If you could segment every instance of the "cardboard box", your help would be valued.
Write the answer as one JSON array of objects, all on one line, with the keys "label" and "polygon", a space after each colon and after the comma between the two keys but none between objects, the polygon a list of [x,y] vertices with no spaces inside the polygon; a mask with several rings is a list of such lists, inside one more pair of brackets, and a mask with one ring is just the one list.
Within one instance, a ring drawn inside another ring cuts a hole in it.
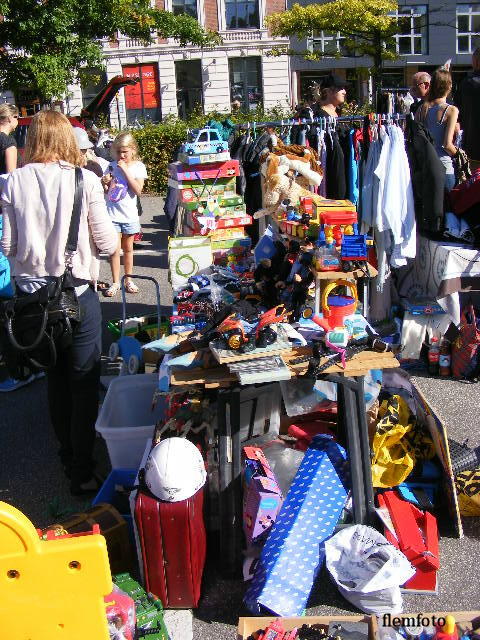
[{"label": "cardboard box", "polygon": [[[228,216],[232,215],[245,214],[245,205],[242,196],[235,194],[236,195],[220,196],[216,196],[219,203],[219,205],[226,209],[224,215]],[[209,195],[204,193],[198,197],[195,201],[189,202],[182,202],[183,208],[189,211],[196,211],[200,203],[206,203]]]},{"label": "cardboard box", "polygon": [[230,155],[229,151],[224,151],[224,152],[209,154],[193,155],[189,155],[185,153],[179,153],[178,160],[182,163],[186,164],[190,166],[195,165],[212,164],[210,163],[224,162],[230,160]]},{"label": "cardboard box", "polygon": [[243,451],[244,459],[244,490],[243,513],[243,529],[248,546],[257,540],[266,536],[275,521],[283,500],[282,494],[272,470],[262,450],[257,447],[244,447]]},{"label": "cardboard box", "polygon": [[219,188],[220,192],[231,191],[236,195],[236,178],[226,178],[201,180],[197,178],[195,180],[187,181],[180,181],[172,178],[168,178],[168,185],[175,189],[184,190],[190,189],[201,194],[214,195],[214,189]]},{"label": "cardboard box", "polygon": [[192,168],[179,162],[170,163],[168,167],[169,175],[172,179],[180,181],[198,181],[200,176],[203,180],[209,179],[231,178],[239,175],[239,162],[235,158],[224,162],[205,164],[196,166]]},{"label": "cardboard box", "polygon": [[243,238],[233,239],[217,241],[212,241],[212,251],[237,248],[249,249],[251,245],[251,237],[245,237]]},{"label": "cardboard box", "polygon": [[244,238],[245,236],[244,227],[231,227],[233,228],[222,229],[218,229],[211,232],[210,235],[212,241],[218,241],[223,240]]},{"label": "cardboard box", "polygon": [[375,616],[363,615],[339,615],[329,616],[315,616],[289,617],[277,618],[273,616],[259,617],[239,617],[237,633],[237,640],[246,640],[254,633],[260,630],[264,630],[269,624],[275,620],[281,620],[282,624],[286,631],[290,631],[305,624],[310,625],[319,624],[327,626],[332,622],[366,622],[369,626],[369,640],[378,640],[378,628]]},{"label": "cardboard box", "polygon": [[263,548],[255,570],[255,574],[246,591],[244,601],[249,610],[255,613],[260,613],[263,607],[280,615],[300,615],[305,608],[316,578],[325,558],[325,542],[333,533],[345,504],[348,492],[348,479],[345,473],[346,452],[328,436],[316,435],[306,452],[275,522]]}]

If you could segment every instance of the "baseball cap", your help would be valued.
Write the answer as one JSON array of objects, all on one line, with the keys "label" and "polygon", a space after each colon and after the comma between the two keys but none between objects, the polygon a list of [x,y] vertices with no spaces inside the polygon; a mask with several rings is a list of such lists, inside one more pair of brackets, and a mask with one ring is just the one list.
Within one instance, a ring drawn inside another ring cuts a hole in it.
[{"label": "baseball cap", "polygon": [[78,145],[81,150],[92,148],[94,146],[90,140],[86,131],[79,127],[74,127],[73,129]]},{"label": "baseball cap", "polygon": [[145,482],[152,493],[161,500],[172,502],[177,502],[191,498],[206,482],[206,472],[203,458],[195,445],[183,437],[172,437],[162,441],[153,448],[147,460],[145,468]]},{"label": "baseball cap", "polygon": [[350,83],[344,78],[336,74],[330,74],[324,78],[321,83],[321,88],[336,88],[340,89],[349,87]]}]

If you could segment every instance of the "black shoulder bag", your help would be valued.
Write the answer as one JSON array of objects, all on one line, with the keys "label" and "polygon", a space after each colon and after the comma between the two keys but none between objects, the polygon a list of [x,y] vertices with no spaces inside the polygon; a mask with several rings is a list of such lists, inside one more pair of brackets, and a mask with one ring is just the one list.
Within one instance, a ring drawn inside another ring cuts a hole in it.
[{"label": "black shoulder bag", "polygon": [[23,379],[33,372],[44,371],[54,366],[57,359],[57,352],[71,345],[74,325],[81,320],[80,307],[76,293],[72,269],[72,259],[77,249],[83,190],[83,177],[81,169],[75,168],[75,191],[71,218],[65,252],[65,272],[60,276],[53,279],[36,291],[30,294],[17,291],[14,297],[9,299],[0,299],[0,351],[10,376],[17,379]]}]

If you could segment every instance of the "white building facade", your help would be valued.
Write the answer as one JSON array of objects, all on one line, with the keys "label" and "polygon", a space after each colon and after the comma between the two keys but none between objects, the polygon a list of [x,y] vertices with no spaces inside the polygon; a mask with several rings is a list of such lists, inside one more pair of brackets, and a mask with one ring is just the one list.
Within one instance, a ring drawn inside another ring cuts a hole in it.
[{"label": "white building facade", "polygon": [[[219,32],[224,43],[214,48],[204,49],[192,46],[181,47],[172,39],[160,40],[147,47],[137,40],[121,36],[103,43],[107,81],[117,75],[137,76],[141,80],[136,86],[122,89],[111,105],[111,122],[115,127],[144,120],[159,121],[170,115],[185,117],[196,107],[201,106],[205,112],[215,111],[230,113],[232,100],[240,103],[244,109],[250,110],[261,104],[267,109],[278,105],[286,109],[291,105],[291,84],[290,59],[289,55],[273,56],[267,54],[272,48],[288,44],[288,39],[273,39],[264,26],[265,17],[275,11],[285,10],[287,0],[165,0],[166,6],[159,6],[164,0],[157,0],[157,7],[178,13],[186,13],[197,18],[204,28]],[[75,116],[86,101],[79,86],[73,88],[64,110]]]}]

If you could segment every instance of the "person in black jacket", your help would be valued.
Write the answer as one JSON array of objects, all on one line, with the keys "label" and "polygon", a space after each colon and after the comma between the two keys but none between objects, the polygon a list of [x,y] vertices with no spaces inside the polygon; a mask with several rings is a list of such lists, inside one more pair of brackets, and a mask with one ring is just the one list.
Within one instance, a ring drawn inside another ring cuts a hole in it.
[{"label": "person in black jacket", "polygon": [[457,103],[460,113],[459,117],[463,131],[463,135],[462,146],[469,157],[472,170],[480,168],[480,46],[474,52],[472,56],[472,62],[473,72],[464,79],[460,86],[457,97]]}]

